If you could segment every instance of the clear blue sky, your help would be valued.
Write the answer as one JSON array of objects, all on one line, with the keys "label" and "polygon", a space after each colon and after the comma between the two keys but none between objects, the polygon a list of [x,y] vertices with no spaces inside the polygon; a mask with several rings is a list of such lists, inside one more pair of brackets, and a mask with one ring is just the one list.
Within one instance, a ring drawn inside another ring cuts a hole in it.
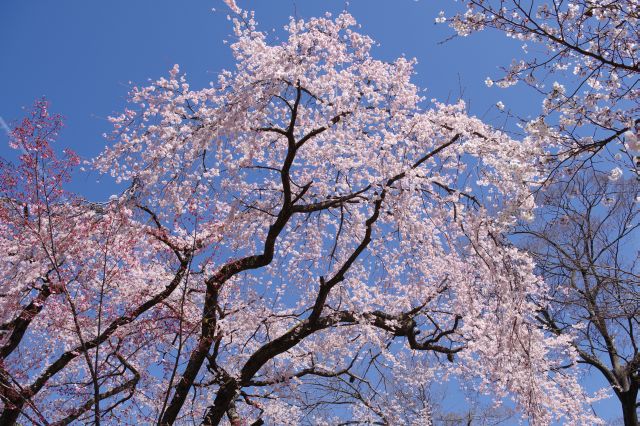
[{"label": "clear blue sky", "polygon": [[[232,31],[226,16],[230,12],[221,0],[195,0],[178,2],[166,0],[120,0],[98,1],[74,0],[4,0],[0,6],[0,116],[8,123],[23,116],[23,107],[29,107],[36,98],[46,96],[51,102],[51,110],[63,114],[67,122],[58,147],[70,147],[87,159],[99,153],[105,143],[101,135],[111,129],[105,117],[124,109],[130,80],[133,84],[143,84],[149,78],[164,76],[178,62],[195,90],[216,79],[217,72],[232,65],[230,52],[223,42]],[[505,118],[494,106],[499,99],[510,109],[522,116],[538,112],[540,100],[531,91],[517,87],[506,90],[485,87],[484,78],[500,76],[499,66],[522,54],[519,44],[499,34],[487,32],[439,44],[453,33],[444,25],[435,25],[434,20],[440,10],[450,10],[458,4],[450,0],[351,0],[347,8],[362,25],[362,30],[381,44],[375,51],[377,57],[390,60],[401,55],[418,58],[416,84],[428,89],[426,97],[453,101],[461,96],[470,103],[470,112],[497,126],[504,124]],[[343,10],[347,2],[336,0],[312,1],[308,0],[237,0],[240,7],[254,10],[263,30],[277,29],[276,34],[293,14],[303,18]],[[105,199],[118,188],[106,178],[96,187],[96,174],[81,174],[72,188],[94,201]],[[14,157],[7,147],[7,135],[0,131],[0,156]],[[606,411],[617,412],[614,404],[607,404],[601,414],[608,417]]]}]

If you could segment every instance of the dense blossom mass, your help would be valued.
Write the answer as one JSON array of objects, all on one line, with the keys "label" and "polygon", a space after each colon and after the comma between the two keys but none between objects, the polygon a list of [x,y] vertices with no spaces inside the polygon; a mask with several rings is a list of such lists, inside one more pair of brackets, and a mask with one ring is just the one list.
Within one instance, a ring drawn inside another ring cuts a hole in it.
[{"label": "dense blossom mass", "polygon": [[535,320],[537,303],[546,298],[546,286],[534,273],[531,259],[505,241],[503,234],[520,219],[531,220],[535,206],[531,192],[540,178],[539,159],[548,142],[539,134],[517,141],[466,114],[463,102],[449,105],[423,99],[411,80],[414,62],[403,57],[387,63],[372,57],[373,40],[357,32],[351,15],[290,21],[284,42],[274,42],[257,29],[252,14],[238,10],[232,49],[237,68],[223,72],[208,88],[193,90],[177,66],[150,86],[133,88],[130,108],[114,118],[110,145],[92,164],[130,187],[104,204],[90,204],[62,190],[75,156],[56,159],[49,145],[59,126],[42,103],[14,132],[13,142],[24,151],[17,170],[3,163],[0,243],[2,250],[0,365],[1,424],[24,422],[63,424],[73,421],[122,424],[227,423],[234,424],[336,424],[347,421],[387,424],[430,424],[431,407],[425,390],[429,383],[452,375],[500,400],[508,396],[531,424],[599,424],[588,408],[590,400],[566,367],[576,360],[568,337],[545,332]]}]

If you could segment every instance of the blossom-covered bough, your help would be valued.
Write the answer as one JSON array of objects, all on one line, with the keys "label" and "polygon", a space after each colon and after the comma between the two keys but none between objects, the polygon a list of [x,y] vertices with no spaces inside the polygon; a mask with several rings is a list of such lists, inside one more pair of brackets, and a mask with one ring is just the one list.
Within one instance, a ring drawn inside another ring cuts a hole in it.
[{"label": "blossom-covered bough", "polygon": [[[21,416],[35,423],[110,422],[121,424],[228,423],[235,424],[336,424],[341,423],[430,424],[430,407],[424,391],[427,384],[453,374],[501,399],[509,396],[532,424],[549,424],[557,418],[573,424],[597,424],[587,407],[590,399],[564,367],[576,357],[564,337],[542,331],[534,319],[537,299],[545,296],[545,286],[534,274],[531,260],[503,240],[502,233],[534,208],[530,191],[538,176],[536,158],[544,148],[534,137],[518,142],[465,114],[464,104],[446,105],[434,102],[428,110],[412,82],[413,62],[402,58],[388,64],[371,57],[372,40],[354,30],[355,21],[349,14],[289,22],[286,41],[273,44],[257,30],[252,15],[242,11],[234,21],[236,70],[223,72],[209,88],[193,91],[176,65],[166,78],[132,91],[132,107],[114,119],[113,143],[93,162],[96,168],[132,185],[125,193],[100,206],[64,199],[54,203],[59,212],[47,215],[46,240],[26,225],[37,219],[20,212],[32,202],[14,195],[3,212],[4,246],[17,248],[1,267],[9,272],[29,262],[30,275],[3,273],[3,346],[16,331],[15,321],[47,285],[52,267],[66,271],[46,300],[38,303],[20,340],[1,361],[3,418],[9,425]],[[56,245],[57,259],[44,256]]]},{"label": "blossom-covered bough", "polygon": [[[639,175],[640,137],[640,3],[636,0],[514,0],[504,1],[482,0],[468,0],[463,3],[467,9],[446,17],[443,12],[435,21],[449,23],[459,35],[465,36],[487,28],[497,29],[512,38],[523,42],[523,54],[513,62],[495,82],[499,87],[508,87],[519,82],[529,85],[543,97],[541,116],[528,123],[527,129],[532,136],[546,137],[556,141],[549,153],[555,171],[597,165],[610,168],[613,161],[633,173]],[[494,81],[488,77],[487,84],[492,86]]]}]

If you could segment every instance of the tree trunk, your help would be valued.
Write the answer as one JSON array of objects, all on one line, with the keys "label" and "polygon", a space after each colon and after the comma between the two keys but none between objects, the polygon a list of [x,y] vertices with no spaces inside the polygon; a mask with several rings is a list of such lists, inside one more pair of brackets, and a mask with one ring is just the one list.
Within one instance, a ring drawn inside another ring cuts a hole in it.
[{"label": "tree trunk", "polygon": [[220,386],[213,404],[207,411],[203,421],[202,426],[215,426],[219,425],[224,415],[236,396],[236,392],[238,391],[238,383],[234,380],[230,380],[230,381]]},{"label": "tree trunk", "polygon": [[625,426],[638,426],[638,420],[636,404],[637,404],[636,398],[637,399],[638,390],[639,389],[635,388],[620,394],[619,395],[620,402],[622,407],[624,423]]},{"label": "tree trunk", "polygon": [[17,420],[21,413],[21,411],[17,409],[11,409],[5,408],[5,409],[0,417],[0,424],[3,425],[10,426],[15,425]]}]

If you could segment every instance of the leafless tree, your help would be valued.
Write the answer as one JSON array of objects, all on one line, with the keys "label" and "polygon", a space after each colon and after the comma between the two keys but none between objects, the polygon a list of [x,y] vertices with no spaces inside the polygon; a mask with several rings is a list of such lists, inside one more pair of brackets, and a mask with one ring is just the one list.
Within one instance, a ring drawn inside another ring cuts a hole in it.
[{"label": "leafless tree", "polygon": [[594,168],[586,168],[575,174],[566,174],[567,179],[554,183],[539,194],[539,202],[546,205],[535,221],[524,226],[519,234],[525,237],[524,243],[536,259],[540,271],[551,288],[551,297],[540,310],[539,321],[555,334],[571,336],[579,356],[579,361],[600,373],[610,385],[621,405],[625,425],[637,425],[638,395],[640,384],[640,361],[638,328],[640,320],[640,231],[640,214],[638,200],[640,185],[636,179],[612,181],[610,176],[598,173]]}]

